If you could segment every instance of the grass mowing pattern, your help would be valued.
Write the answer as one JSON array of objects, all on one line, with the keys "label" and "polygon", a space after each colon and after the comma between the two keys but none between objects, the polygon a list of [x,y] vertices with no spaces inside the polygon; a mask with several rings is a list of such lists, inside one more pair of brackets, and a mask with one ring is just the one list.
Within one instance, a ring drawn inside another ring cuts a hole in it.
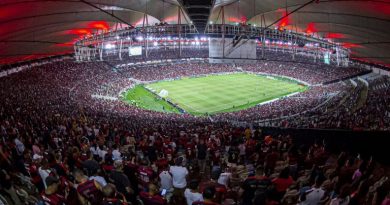
[{"label": "grass mowing pattern", "polygon": [[124,95],[124,101],[144,109],[162,112],[175,113],[180,113],[178,109],[167,102],[165,100],[161,99],[141,85],[138,85],[133,88],[127,91]]},{"label": "grass mowing pattern", "polygon": [[[284,96],[292,93],[305,91],[308,88],[293,82],[275,78],[271,79],[264,76],[252,74],[240,73],[235,74],[217,75],[212,75],[201,77],[183,78],[179,80],[167,81],[162,81],[145,85],[147,88],[152,89],[158,94],[163,88],[169,92],[168,99],[186,111],[194,115],[213,114],[223,112],[230,112],[249,108],[263,102]],[[162,111],[160,103],[164,102],[169,105],[164,106],[166,111],[171,109],[174,113],[179,111],[164,100],[155,100],[157,98],[153,93],[145,94],[147,91],[144,87],[144,92],[138,94],[144,94],[147,96],[133,95],[126,95],[126,99],[136,101],[139,106],[144,108],[158,111]],[[155,99],[142,99],[145,98],[150,98],[153,96]]]}]

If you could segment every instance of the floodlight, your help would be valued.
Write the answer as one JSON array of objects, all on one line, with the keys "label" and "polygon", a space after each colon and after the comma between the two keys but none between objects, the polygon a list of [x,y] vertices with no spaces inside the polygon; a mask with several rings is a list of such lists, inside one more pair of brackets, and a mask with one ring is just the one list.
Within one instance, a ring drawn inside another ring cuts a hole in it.
[{"label": "floodlight", "polygon": [[105,45],[105,49],[111,49],[115,48],[115,45],[114,45],[110,43],[109,43]]}]

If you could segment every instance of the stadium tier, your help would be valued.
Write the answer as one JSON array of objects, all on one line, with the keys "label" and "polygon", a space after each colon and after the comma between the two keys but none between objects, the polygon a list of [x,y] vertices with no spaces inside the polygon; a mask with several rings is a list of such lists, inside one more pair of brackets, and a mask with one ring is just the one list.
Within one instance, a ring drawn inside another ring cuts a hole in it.
[{"label": "stadium tier", "polygon": [[[287,165],[293,185],[285,191],[270,192],[269,198],[283,201],[291,195],[281,193],[303,187],[298,181],[315,184],[319,176],[330,183],[333,175],[320,175],[312,179],[310,173],[300,172],[313,166],[323,173],[347,168],[353,170],[359,166],[366,166],[362,172],[367,174],[382,167],[367,159],[372,154],[380,159],[379,153],[348,148],[337,160],[355,159],[344,167],[335,162],[328,164],[327,160],[337,159],[336,153],[341,152],[333,139],[323,138],[330,144],[314,144],[312,148],[297,147],[296,143],[303,142],[309,146],[312,142],[302,141],[302,134],[291,130],[289,134],[272,131],[272,141],[270,136],[264,137],[270,128],[263,128],[263,134],[258,127],[334,129],[353,130],[389,130],[388,89],[390,85],[389,77],[371,73],[364,69],[356,67],[341,68],[329,65],[298,62],[259,61],[252,64],[210,64],[201,58],[197,60],[173,60],[134,64],[131,60],[122,62],[119,66],[113,66],[112,62],[74,62],[68,59],[45,63],[2,78],[1,83],[1,123],[3,142],[1,149],[3,155],[2,167],[12,167],[20,174],[12,178],[30,177],[37,190],[45,190],[41,182],[51,183],[43,173],[45,169],[59,177],[68,177],[82,174],[79,184],[88,175],[90,180],[103,180],[101,186],[111,182],[118,185],[119,181],[109,181],[114,173],[128,172],[131,182],[131,189],[141,196],[145,187],[137,187],[143,180],[140,169],[149,169],[148,182],[158,182],[167,166],[159,164],[166,160],[171,170],[186,165],[191,180],[187,183],[212,183],[206,180],[229,180],[229,184],[223,185],[228,191],[216,202],[244,200],[234,189],[249,183],[251,173],[263,173],[277,184],[278,177],[272,174],[287,172],[283,169]],[[200,152],[203,139],[208,152],[206,167],[201,163]],[[304,157],[296,153],[306,154],[316,158],[288,165],[294,157]],[[175,204],[181,200],[167,190],[168,194],[163,200]],[[350,178],[346,181],[333,182],[335,187],[363,180]],[[130,202],[137,203],[143,201],[132,197],[137,195],[125,192]],[[20,158],[13,167],[8,163],[19,158],[19,152],[28,158]],[[377,186],[385,178],[379,178],[370,186]],[[90,168],[87,162],[95,163],[99,169]],[[258,153],[250,146],[257,146],[262,152]],[[139,166],[138,170],[132,170],[131,166]],[[352,153],[361,153],[360,159]],[[237,148],[237,158],[232,158]],[[298,165],[297,172],[290,171]],[[35,171],[29,166],[39,166]],[[249,168],[261,164],[261,168]],[[279,154],[287,154],[285,159]],[[376,191],[364,195],[368,197]],[[367,144],[363,138],[362,145]],[[248,131],[251,126],[254,132]],[[320,162],[318,157],[326,161]],[[222,178],[226,174],[231,177]],[[252,157],[258,158],[253,162]]]}]

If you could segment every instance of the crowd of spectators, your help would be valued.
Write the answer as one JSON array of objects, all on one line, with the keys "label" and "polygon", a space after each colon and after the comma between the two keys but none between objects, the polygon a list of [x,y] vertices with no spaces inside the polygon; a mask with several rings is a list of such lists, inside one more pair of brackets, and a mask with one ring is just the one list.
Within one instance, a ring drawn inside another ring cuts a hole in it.
[{"label": "crowd of spectators", "polygon": [[[268,73],[273,74],[279,75],[286,76],[298,79],[311,84],[317,84],[324,83],[340,79],[358,74],[364,71],[362,68],[350,67],[345,67],[341,68],[330,65],[322,64],[298,63],[294,62],[272,61],[260,61],[259,63],[253,64],[242,65],[242,68],[247,71]],[[315,69],[312,68],[315,67]]]},{"label": "crowd of spectators", "polygon": [[[207,117],[198,117],[187,114],[172,114],[149,111],[130,106],[122,102],[91,98],[92,94],[113,95],[125,86],[132,86],[134,82],[130,78],[148,81],[203,74],[240,71],[231,65],[210,65],[203,63],[192,63],[175,65],[117,69],[104,62],[77,63],[66,60],[50,64],[45,64],[4,77],[0,80],[0,138],[0,204],[47,204],[51,205],[72,204],[141,204],[149,205],[172,204],[204,204],[208,205],[227,204],[267,204],[332,204],[373,204],[387,205],[389,201],[389,169],[377,163],[372,158],[347,152],[333,153],[326,147],[326,143],[296,144],[293,136],[264,136],[260,129],[241,128],[235,127],[226,121],[244,119],[248,121],[292,115],[319,107],[330,98],[345,99],[339,94],[361,93],[361,83],[356,87],[343,83],[315,86],[303,93],[244,111],[214,116],[212,121]],[[389,79],[384,77],[370,81],[367,100],[360,109],[348,116],[351,122],[359,125],[366,121],[371,128],[389,127],[388,119],[380,116],[389,116]],[[266,70],[265,63],[257,68],[253,65],[242,65],[242,68],[255,72],[264,72],[292,77],[315,84],[350,75],[355,75],[357,71],[321,68],[323,72],[329,72],[331,77],[317,76],[317,72],[305,72],[306,68],[296,67],[297,74],[275,64],[275,69]],[[329,113],[332,121],[346,119]]]},{"label": "crowd of spectators", "polygon": [[[364,100],[361,107],[354,109],[361,99],[363,93],[362,91],[365,87],[363,83],[358,81],[357,87],[355,87],[353,91],[349,92],[348,98],[344,101],[342,105],[331,111],[326,112],[310,113],[310,115],[302,116],[288,120],[292,127],[315,128],[336,128],[340,129],[345,128],[358,130],[362,129],[381,130],[389,130],[390,120],[390,109],[387,104],[390,98],[389,88],[390,86],[390,79],[384,75],[382,77],[369,82],[368,91],[368,96],[362,100]],[[276,126],[281,125],[281,121],[274,125]],[[334,101],[339,103],[341,101]]]},{"label": "crowd of spectators", "polygon": [[[361,94],[361,83],[358,84],[358,88],[354,88],[348,81],[321,85],[320,83],[335,80],[337,76],[341,78],[360,73],[362,69],[341,68],[326,66],[313,69],[309,69],[309,65],[298,64],[290,70],[289,63],[263,62],[261,61],[255,64],[236,65],[226,64],[210,64],[199,61],[192,62],[188,61],[168,62],[157,64],[134,65],[115,68],[111,63],[100,62],[80,63],[65,61],[42,65],[26,71],[7,77],[3,84],[6,89],[2,90],[5,103],[15,102],[13,106],[31,104],[30,99],[35,99],[38,109],[45,109],[45,112],[54,112],[54,108],[61,107],[72,113],[75,107],[93,112],[107,111],[125,116],[140,116],[144,118],[172,118],[194,120],[208,120],[188,115],[167,114],[144,110],[127,105],[119,100],[113,101],[91,97],[92,95],[105,96],[117,98],[121,92],[136,84],[133,80],[144,81],[151,81],[217,73],[250,71],[289,77],[316,85],[302,93],[248,109],[231,113],[225,113],[212,116],[215,121],[241,121],[250,122],[279,119],[273,122],[275,126],[294,127],[335,128],[349,128],[360,127],[370,129],[387,129],[388,125],[388,112],[385,106],[377,107],[386,103],[375,103],[370,101],[387,101],[385,96],[370,97],[375,95],[371,89],[368,99],[363,108],[354,113],[349,112]],[[365,116],[363,110],[376,118],[369,118],[375,121],[363,124],[364,118],[358,116]],[[336,106],[346,109],[337,109],[337,112],[329,112]],[[348,122],[343,119],[353,118],[347,116],[357,116]],[[375,119],[382,119],[378,127]],[[324,76],[321,72],[326,73],[330,76]],[[10,87],[9,84],[16,85]]]},{"label": "crowd of spectators", "polygon": [[389,169],[375,162],[372,158],[347,152],[335,153],[330,152],[324,143],[319,143],[300,145],[294,143],[294,138],[287,135],[279,136],[263,136],[261,129],[235,128],[225,124],[201,123],[181,123],[169,121],[150,122],[130,119],[126,120],[107,117],[107,120],[81,114],[46,116],[45,120],[32,116],[20,119],[18,115],[1,121],[1,134],[2,140],[0,148],[0,200],[8,204],[146,204],[154,205],[175,204],[246,204],[250,205],[275,204],[389,204]]},{"label": "crowd of spectators", "polygon": [[174,79],[189,76],[196,76],[215,73],[233,72],[237,72],[237,69],[231,65],[227,65],[199,63],[187,63],[184,65],[183,63],[171,64],[161,65],[158,66],[154,65],[138,67],[127,67],[121,68],[121,71],[127,76],[143,81],[153,81],[167,79]]}]

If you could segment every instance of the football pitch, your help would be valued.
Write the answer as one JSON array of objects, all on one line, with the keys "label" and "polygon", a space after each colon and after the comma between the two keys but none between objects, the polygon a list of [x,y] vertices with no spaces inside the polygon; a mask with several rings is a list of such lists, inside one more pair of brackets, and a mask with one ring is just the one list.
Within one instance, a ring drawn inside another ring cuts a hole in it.
[{"label": "football pitch", "polygon": [[[189,113],[196,115],[212,114],[224,112],[230,112],[249,108],[263,102],[291,94],[297,92],[303,92],[308,88],[294,81],[286,79],[253,74],[241,73],[235,73],[233,74],[211,75],[198,77],[182,78],[177,80],[161,81],[144,85],[139,85],[125,93],[124,100],[139,107],[146,109],[158,111],[180,113],[178,107]],[[158,96],[164,93],[163,99]]]}]

